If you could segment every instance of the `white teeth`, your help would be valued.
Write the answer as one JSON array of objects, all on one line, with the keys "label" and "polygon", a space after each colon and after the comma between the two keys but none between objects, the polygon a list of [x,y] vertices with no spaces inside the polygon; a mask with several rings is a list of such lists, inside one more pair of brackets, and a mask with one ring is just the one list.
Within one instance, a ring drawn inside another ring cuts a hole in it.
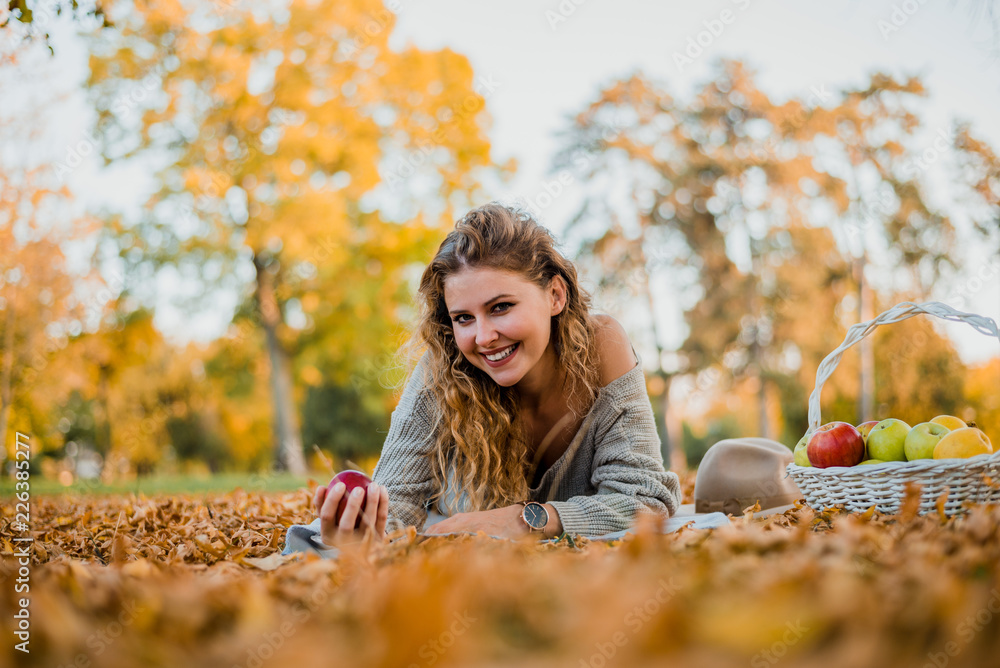
[{"label": "white teeth", "polygon": [[508,356],[513,350],[516,344],[514,344],[506,349],[494,355],[486,355],[487,359],[491,361],[498,361]]}]

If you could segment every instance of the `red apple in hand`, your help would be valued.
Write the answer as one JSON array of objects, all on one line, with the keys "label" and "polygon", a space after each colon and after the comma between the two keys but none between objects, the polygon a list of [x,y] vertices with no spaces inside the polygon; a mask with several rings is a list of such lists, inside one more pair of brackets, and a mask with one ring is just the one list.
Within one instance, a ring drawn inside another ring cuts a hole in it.
[{"label": "red apple in hand", "polygon": [[834,466],[855,466],[865,459],[865,442],[860,432],[851,424],[844,422],[832,422],[821,426],[812,436],[807,447],[808,458],[814,467],[823,468]]},{"label": "red apple in hand", "polygon": [[349,496],[354,488],[360,487],[366,491],[355,524],[355,529],[360,529],[362,524],[362,515],[367,504],[367,490],[368,486],[372,481],[362,472],[355,470],[346,470],[337,474],[331,481],[328,486],[328,494],[332,492],[334,487],[338,483],[344,483],[345,487],[344,493],[339,502],[336,513],[335,522],[339,525],[340,520],[346,507]]}]

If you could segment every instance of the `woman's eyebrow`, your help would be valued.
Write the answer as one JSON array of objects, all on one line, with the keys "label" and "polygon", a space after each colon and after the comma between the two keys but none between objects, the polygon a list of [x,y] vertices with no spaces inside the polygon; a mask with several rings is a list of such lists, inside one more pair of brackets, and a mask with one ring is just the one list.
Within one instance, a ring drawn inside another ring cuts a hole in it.
[{"label": "woman's eyebrow", "polygon": [[[506,298],[515,297],[515,295],[505,293],[496,296],[492,298],[483,304],[484,308],[488,306],[492,303],[502,298]],[[455,309],[449,311],[449,314],[453,314],[458,313],[465,309]]]}]

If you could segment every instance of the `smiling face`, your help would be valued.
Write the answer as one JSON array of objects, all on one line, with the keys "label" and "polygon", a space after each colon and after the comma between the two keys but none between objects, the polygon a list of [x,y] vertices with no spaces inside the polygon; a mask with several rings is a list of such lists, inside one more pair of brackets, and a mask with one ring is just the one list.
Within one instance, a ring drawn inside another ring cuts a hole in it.
[{"label": "smiling face", "polygon": [[[564,283],[560,277],[552,281],[547,289],[543,289],[516,273],[489,268],[467,268],[446,278],[444,285],[444,295],[458,349],[473,365],[489,374],[499,385],[508,387],[518,383],[541,362],[550,366],[556,358],[551,346],[551,317],[561,312],[566,302]],[[502,358],[491,360],[486,356],[495,357],[499,354]]]}]

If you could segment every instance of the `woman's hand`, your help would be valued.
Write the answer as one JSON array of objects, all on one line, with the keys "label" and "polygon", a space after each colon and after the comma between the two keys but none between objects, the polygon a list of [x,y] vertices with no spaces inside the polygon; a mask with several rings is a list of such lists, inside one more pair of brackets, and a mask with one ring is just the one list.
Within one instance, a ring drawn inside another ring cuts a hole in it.
[{"label": "woman's hand", "polygon": [[476,532],[481,530],[489,535],[514,539],[522,537],[529,533],[528,527],[520,518],[523,505],[512,505],[507,507],[483,511],[464,513],[459,513],[438,522],[429,527],[424,529],[424,534],[442,534],[456,532]]},{"label": "woman's hand", "polygon": [[[362,541],[367,530],[373,530],[375,541],[386,542],[385,528],[387,521],[389,501],[387,489],[383,486],[370,483],[367,488],[368,499],[364,513],[359,512],[366,494],[363,488],[355,488],[348,497],[345,508],[339,523],[335,523],[336,511],[346,489],[344,483],[339,483],[330,491],[324,486],[318,487],[314,497],[314,503],[321,520],[321,541],[326,545],[331,547]],[[354,529],[359,513],[361,518],[361,528]]]}]

